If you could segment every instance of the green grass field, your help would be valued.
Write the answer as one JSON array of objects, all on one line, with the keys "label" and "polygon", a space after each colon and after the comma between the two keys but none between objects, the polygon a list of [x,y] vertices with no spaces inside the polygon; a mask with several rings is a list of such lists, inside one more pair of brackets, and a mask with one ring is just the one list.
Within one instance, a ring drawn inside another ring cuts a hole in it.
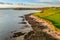
[{"label": "green grass field", "polygon": [[53,24],[56,28],[60,29],[60,10],[55,8],[50,8],[46,10],[45,10],[42,12],[37,12],[32,15],[34,15],[40,18],[42,18],[49,21],[53,23]]}]

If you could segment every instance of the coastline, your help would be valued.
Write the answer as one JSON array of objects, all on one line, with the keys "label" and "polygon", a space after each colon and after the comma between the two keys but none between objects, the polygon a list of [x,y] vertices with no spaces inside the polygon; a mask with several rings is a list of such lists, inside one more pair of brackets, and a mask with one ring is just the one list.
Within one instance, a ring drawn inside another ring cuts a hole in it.
[{"label": "coastline", "polygon": [[[33,13],[32,14],[25,15],[26,20],[29,22],[29,24],[31,24],[31,25],[34,31],[38,30],[37,31],[41,29],[35,28],[41,25],[40,24],[37,24],[37,22],[36,21],[34,21],[35,19],[32,19],[33,18],[33,16],[31,17],[31,16]],[[47,32],[49,30],[43,31],[43,32],[46,32],[47,34],[51,35],[51,37],[56,38],[60,40],[59,38],[59,36],[57,36],[55,34],[52,34],[50,32]],[[50,30],[53,30],[54,29],[54,27],[52,29],[50,28]],[[41,19],[40,21],[43,20],[44,21],[44,19]],[[46,22],[48,22],[49,23],[47,20]],[[53,25],[51,26],[52,27]],[[32,20],[33,20],[33,21]],[[44,23],[44,22],[43,23]],[[51,23],[50,23],[51,24]],[[44,24],[43,25],[44,25]],[[48,25],[49,26],[49,25]],[[48,28],[49,28],[49,27]]]},{"label": "coastline", "polygon": [[[26,20],[31,26],[33,28],[34,32],[37,32],[39,30],[40,33],[42,33],[42,34],[39,34],[37,33],[38,34],[38,36],[40,35],[42,35],[42,36],[39,37],[38,38],[42,37],[42,39],[41,40],[43,39],[46,38],[46,40],[49,40],[50,39],[50,40],[55,40],[55,37],[54,36],[52,36],[46,32],[47,30],[43,32],[40,29],[35,29],[35,27],[38,27],[38,25],[40,26],[40,24],[36,24],[35,22],[37,21],[31,21],[31,19],[33,20],[35,20],[35,19],[30,18],[31,15],[34,13],[26,14],[26,15],[24,15]],[[43,35],[49,35],[49,36],[45,36],[43,37]],[[36,37],[35,33],[33,36]],[[20,37],[17,37],[18,40]],[[30,36],[28,35],[28,33],[26,35]],[[46,33],[44,34],[44,33]],[[32,37],[34,39],[33,37]],[[43,34],[43,35],[42,34]],[[27,37],[28,38],[28,37]],[[48,38],[47,38],[48,37]],[[30,39],[29,40],[30,40]]]}]

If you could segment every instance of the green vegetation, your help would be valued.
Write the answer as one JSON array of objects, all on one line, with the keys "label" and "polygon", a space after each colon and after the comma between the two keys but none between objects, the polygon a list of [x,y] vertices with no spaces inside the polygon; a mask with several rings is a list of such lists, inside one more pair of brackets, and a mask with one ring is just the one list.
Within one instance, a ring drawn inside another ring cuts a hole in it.
[{"label": "green vegetation", "polygon": [[38,17],[42,18],[49,21],[53,23],[53,24],[56,28],[60,29],[60,10],[55,8],[50,8],[46,10],[45,10],[42,12],[37,12],[32,15],[34,15]]}]

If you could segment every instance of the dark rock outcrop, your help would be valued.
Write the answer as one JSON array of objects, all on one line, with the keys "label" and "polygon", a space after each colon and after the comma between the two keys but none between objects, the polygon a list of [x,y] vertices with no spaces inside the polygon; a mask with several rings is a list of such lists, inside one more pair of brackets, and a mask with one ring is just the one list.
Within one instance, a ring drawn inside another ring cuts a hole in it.
[{"label": "dark rock outcrop", "polygon": [[15,32],[17,33],[13,33],[13,38],[21,36],[25,34],[26,33],[19,32]]}]

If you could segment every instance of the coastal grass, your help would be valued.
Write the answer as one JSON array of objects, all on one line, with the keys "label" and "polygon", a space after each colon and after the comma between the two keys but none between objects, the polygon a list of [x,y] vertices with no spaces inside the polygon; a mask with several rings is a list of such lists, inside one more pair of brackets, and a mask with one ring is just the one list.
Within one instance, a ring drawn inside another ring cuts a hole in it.
[{"label": "coastal grass", "polygon": [[52,24],[56,27],[54,28],[60,29],[60,10],[55,8],[50,8],[46,10],[43,10],[43,12],[37,12],[32,15],[34,15],[40,18],[42,18],[51,22],[52,22]]}]

